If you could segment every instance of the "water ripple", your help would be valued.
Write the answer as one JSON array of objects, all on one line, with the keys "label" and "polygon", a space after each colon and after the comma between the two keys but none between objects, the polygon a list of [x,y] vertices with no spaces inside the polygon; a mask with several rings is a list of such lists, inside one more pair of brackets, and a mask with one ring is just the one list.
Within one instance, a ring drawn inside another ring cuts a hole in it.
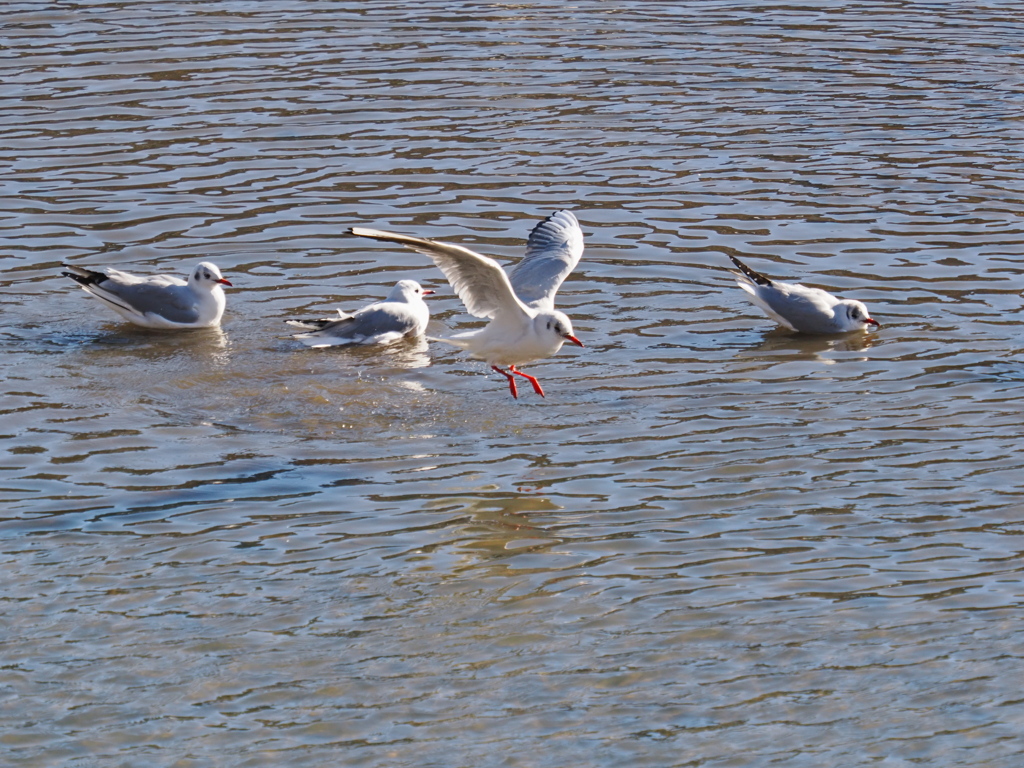
[{"label": "water ripple", "polygon": [[[145,5],[8,3],[0,72],[1,152],[0,301],[4,306],[0,488],[6,612],[2,689],[11,700],[0,745],[18,764],[125,763],[437,765],[500,764],[703,765],[756,761],[799,765],[1020,765],[1015,666],[1020,661],[1021,357],[1019,10],[1014,2],[804,5],[718,2],[544,5],[421,2],[409,7],[318,0],[162,1]],[[501,378],[455,351],[414,343],[387,350],[306,350],[289,338],[285,318],[361,307],[401,276],[435,287],[432,334],[475,325],[428,259],[342,235],[349,225],[368,224],[461,242],[511,264],[535,221],[562,206],[575,209],[586,233],[587,255],[558,298],[587,346],[533,365],[549,396],[511,401]],[[126,328],[58,274],[61,262],[182,273],[203,258],[217,262],[234,284],[223,329],[182,336]],[[866,337],[803,339],[773,329],[727,274],[732,254],[770,275],[864,298],[884,327]]]}]

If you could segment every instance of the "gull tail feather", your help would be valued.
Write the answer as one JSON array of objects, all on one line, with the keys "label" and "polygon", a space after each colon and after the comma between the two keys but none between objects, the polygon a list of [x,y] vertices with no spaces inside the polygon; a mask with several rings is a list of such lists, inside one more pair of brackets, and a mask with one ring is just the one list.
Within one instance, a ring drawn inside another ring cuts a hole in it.
[{"label": "gull tail feather", "polygon": [[429,336],[425,337],[430,341],[444,343],[465,350],[469,350],[469,343],[463,339],[449,337],[447,338]]}]

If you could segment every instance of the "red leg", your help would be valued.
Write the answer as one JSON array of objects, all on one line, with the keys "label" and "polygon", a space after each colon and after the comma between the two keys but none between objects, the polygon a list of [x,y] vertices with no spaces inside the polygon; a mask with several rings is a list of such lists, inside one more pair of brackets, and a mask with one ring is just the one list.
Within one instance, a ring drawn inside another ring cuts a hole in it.
[{"label": "red leg", "polygon": [[508,380],[510,391],[513,397],[517,399],[517,388],[514,377],[509,373],[497,367],[492,365],[492,369],[504,375]]},{"label": "red leg", "polygon": [[514,365],[509,366],[509,371],[514,374],[521,376],[529,380],[535,392],[542,397],[544,397],[544,393],[538,380],[533,376],[517,370]]}]

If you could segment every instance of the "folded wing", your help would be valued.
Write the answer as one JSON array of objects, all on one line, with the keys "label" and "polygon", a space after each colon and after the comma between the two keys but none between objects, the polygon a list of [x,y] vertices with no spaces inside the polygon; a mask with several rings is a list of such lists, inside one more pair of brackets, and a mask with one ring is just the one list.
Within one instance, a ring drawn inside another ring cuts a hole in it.
[{"label": "folded wing", "polygon": [[196,323],[199,319],[199,309],[196,304],[195,297],[189,290],[184,280],[164,275],[143,278],[113,269],[107,269],[105,273],[96,272],[71,265],[65,265],[71,272],[63,273],[75,280],[87,291],[116,308],[138,316],[157,315],[175,323]]},{"label": "folded wing", "polygon": [[315,348],[339,345],[358,344],[387,344],[417,330],[419,325],[419,320],[411,310],[391,301],[387,304],[372,305],[352,315],[340,319],[287,321],[293,326],[308,329],[306,333],[295,334],[295,338],[301,339],[304,343]]},{"label": "folded wing", "polygon": [[807,333],[825,333],[839,330],[836,321],[834,308],[838,301],[835,297],[823,290],[795,284],[773,282],[770,286],[754,286],[756,298],[760,300],[761,306],[783,321],[785,325],[794,330]]}]

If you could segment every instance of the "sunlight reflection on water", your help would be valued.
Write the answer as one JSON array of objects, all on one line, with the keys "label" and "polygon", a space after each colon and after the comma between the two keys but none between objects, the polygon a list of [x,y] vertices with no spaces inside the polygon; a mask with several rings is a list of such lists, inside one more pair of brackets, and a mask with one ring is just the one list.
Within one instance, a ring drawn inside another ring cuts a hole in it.
[{"label": "sunlight reflection on water", "polygon": [[[552,6],[422,3],[414,8],[307,0],[248,3],[162,0],[145,7],[106,2],[57,9],[10,3],[2,86],[5,101],[3,264],[2,490],[7,624],[0,675],[7,695],[0,750],[19,765],[121,764],[472,765],[1020,765],[1015,656],[1020,622],[1021,213],[1016,50],[1021,13],[1013,3],[804,6],[703,2]],[[558,296],[585,345],[532,365],[548,396],[509,398],[505,381],[459,351],[420,341],[382,349],[304,349],[283,320],[358,309],[403,276],[433,287],[431,335],[475,327],[443,276],[420,254],[344,237],[347,226],[370,225],[458,242],[511,264],[534,223],[558,208],[573,208],[586,232],[586,256]],[[171,335],[126,327],[59,275],[61,262],[178,274],[200,259],[214,260],[232,282],[223,329]],[[776,330],[733,284],[728,254],[763,265],[766,273],[864,299],[883,328],[863,336],[803,338]]]}]

